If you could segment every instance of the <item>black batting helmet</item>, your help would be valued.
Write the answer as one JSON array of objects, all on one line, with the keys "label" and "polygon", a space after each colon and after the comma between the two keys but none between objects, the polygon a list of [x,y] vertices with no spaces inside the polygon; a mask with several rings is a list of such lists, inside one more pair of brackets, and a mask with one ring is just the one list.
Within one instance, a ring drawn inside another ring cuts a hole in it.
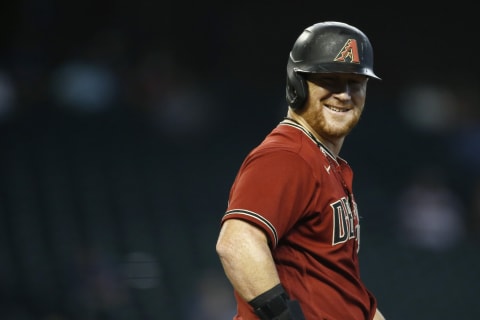
[{"label": "black batting helmet", "polygon": [[303,74],[308,73],[352,73],[364,75],[373,78],[380,79],[373,71],[373,49],[369,40],[365,34],[357,28],[345,23],[332,21],[328,21],[315,24],[305,29],[303,33],[298,37],[289,55],[287,66],[287,72],[286,95],[287,103],[294,109],[301,108],[307,96],[308,92],[307,86]]}]

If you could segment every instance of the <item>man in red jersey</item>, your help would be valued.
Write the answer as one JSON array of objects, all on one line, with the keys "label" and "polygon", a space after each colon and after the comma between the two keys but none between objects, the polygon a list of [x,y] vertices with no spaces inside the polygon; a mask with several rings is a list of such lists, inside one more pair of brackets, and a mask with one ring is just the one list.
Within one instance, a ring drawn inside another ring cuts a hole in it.
[{"label": "man in red jersey", "polygon": [[353,173],[348,163],[339,154],[345,138],[360,119],[366,99],[367,82],[370,78],[379,79],[373,71],[373,51],[370,41],[362,31],[346,23],[327,21],[309,26],[296,40],[288,60],[286,93],[288,108],[286,118],[266,136],[263,142],[249,153],[240,168],[230,192],[227,210],[222,219],[216,249],[226,275],[233,287],[237,305],[237,314],[232,316],[234,320],[304,320],[380,320],[385,319],[377,307],[377,300],[365,286],[360,276],[358,257],[360,238],[359,218],[352,188]]}]

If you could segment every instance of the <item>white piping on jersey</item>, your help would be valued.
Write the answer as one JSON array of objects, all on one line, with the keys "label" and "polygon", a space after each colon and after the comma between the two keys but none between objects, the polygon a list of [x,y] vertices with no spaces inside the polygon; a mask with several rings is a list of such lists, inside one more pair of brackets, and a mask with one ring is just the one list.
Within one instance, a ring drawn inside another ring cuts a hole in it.
[{"label": "white piping on jersey", "polygon": [[320,149],[325,155],[327,155],[338,164],[337,157],[335,157],[333,153],[316,138],[309,130],[304,127],[299,123],[290,118],[285,118],[284,120],[280,122],[280,125],[288,125],[295,128],[300,130],[310,138]]},{"label": "white piping on jersey", "polygon": [[274,226],[266,219],[259,214],[256,213],[248,210],[242,209],[233,209],[227,211],[224,216],[235,214],[245,215],[253,218],[257,220],[263,224],[270,230],[274,237],[274,248],[278,243],[278,235],[276,230]]}]

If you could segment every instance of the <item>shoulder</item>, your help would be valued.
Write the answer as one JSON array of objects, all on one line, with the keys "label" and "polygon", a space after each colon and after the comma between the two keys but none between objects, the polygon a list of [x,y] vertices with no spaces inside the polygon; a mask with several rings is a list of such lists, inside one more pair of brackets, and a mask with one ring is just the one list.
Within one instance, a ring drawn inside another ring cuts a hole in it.
[{"label": "shoulder", "polygon": [[271,152],[292,152],[300,156],[310,153],[315,153],[319,150],[316,142],[311,139],[303,130],[298,127],[293,126],[287,123],[282,122],[269,133],[265,138],[253,151],[254,153]]},{"label": "shoulder", "polygon": [[284,175],[296,175],[300,176],[305,175],[310,177],[317,172],[319,167],[322,168],[327,162],[326,158],[323,152],[314,141],[307,136],[304,132],[291,126],[279,125],[267,135],[263,141],[247,155],[242,166],[242,171],[261,171],[263,176],[270,172],[272,174],[280,172]]}]

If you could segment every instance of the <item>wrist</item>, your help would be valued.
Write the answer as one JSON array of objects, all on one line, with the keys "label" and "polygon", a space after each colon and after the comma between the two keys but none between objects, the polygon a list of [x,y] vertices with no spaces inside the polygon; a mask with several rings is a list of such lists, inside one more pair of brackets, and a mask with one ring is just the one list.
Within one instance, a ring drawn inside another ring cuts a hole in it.
[{"label": "wrist", "polygon": [[274,319],[283,313],[288,309],[288,301],[290,300],[288,295],[281,284],[279,284],[261,294],[250,301],[249,302],[253,309],[256,315],[262,320],[267,320]]}]

